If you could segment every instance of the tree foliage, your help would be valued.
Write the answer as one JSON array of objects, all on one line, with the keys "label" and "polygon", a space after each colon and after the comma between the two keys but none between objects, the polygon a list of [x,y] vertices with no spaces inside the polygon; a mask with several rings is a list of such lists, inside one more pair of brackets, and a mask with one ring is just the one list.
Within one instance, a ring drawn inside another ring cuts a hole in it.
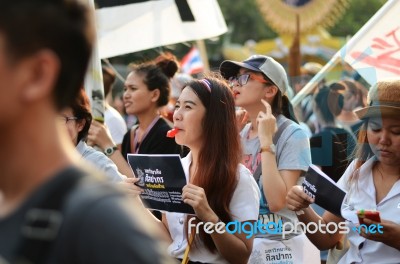
[{"label": "tree foliage", "polygon": [[[278,35],[267,25],[260,12],[255,0],[242,0],[238,1],[226,0],[218,0],[222,12],[226,21],[227,25],[232,27],[233,31],[232,32],[231,41],[234,43],[238,43],[242,44],[249,39],[253,39],[257,41],[264,39],[269,39]],[[332,35],[345,37],[350,35],[354,35],[373,15],[386,1],[384,0],[350,0],[350,4],[342,18],[338,21],[334,27],[328,30]]]},{"label": "tree foliage", "polygon": [[350,5],[347,11],[344,15],[341,20],[338,21],[334,27],[329,30],[330,33],[335,36],[351,36],[355,34],[380,8],[386,1],[384,0],[351,0]]}]

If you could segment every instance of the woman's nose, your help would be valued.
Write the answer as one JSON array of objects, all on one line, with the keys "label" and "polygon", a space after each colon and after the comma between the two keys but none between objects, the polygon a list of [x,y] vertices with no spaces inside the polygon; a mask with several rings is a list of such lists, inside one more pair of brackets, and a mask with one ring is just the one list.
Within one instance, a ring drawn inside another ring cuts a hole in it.
[{"label": "woman's nose", "polygon": [[384,145],[389,145],[390,143],[390,138],[389,131],[388,131],[384,129],[383,128],[379,139],[379,144]]},{"label": "woman's nose", "polygon": [[173,116],[173,121],[180,121],[182,120],[182,116],[179,109],[175,109]]}]

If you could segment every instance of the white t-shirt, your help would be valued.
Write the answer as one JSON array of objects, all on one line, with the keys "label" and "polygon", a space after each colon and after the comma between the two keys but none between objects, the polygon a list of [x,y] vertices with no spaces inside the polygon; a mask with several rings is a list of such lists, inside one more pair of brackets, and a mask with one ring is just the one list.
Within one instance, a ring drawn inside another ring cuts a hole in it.
[{"label": "white t-shirt", "polygon": [[372,172],[373,164],[377,161],[375,156],[364,163],[360,168],[359,177],[357,182],[357,186],[348,182],[349,178],[352,174],[355,168],[355,160],[351,163],[341,178],[338,182],[339,187],[348,192],[342,207],[342,216],[347,219],[347,223],[350,230],[348,236],[350,243],[350,248],[340,261],[339,264],[356,263],[383,263],[387,264],[400,262],[400,251],[383,243],[366,239],[359,235],[353,228],[358,222],[356,214],[357,210],[362,209],[370,209],[379,211],[381,219],[386,219],[394,222],[400,225],[400,179],[395,183],[385,198],[381,200],[377,205],[376,200],[376,192],[373,180]]},{"label": "white t-shirt", "polygon": [[123,140],[123,138],[127,131],[127,126],[124,120],[118,111],[110,106],[107,106],[105,111],[104,114],[104,121],[106,125],[110,132],[112,138],[115,144],[121,144]]},{"label": "white t-shirt", "polygon": [[[257,220],[258,214],[260,195],[258,187],[250,171],[240,164],[238,167],[238,173],[239,180],[231,200],[229,208],[232,215],[232,221],[237,221],[241,222],[249,220]],[[167,212],[166,215],[170,234],[173,241],[168,248],[168,253],[173,257],[182,259],[187,245],[185,226],[186,215],[181,213],[173,213]],[[218,253],[213,254],[207,250],[203,243],[198,243],[196,247],[191,247],[189,254],[190,261],[194,261],[210,263],[229,263]],[[187,181],[189,181],[189,167],[192,161],[191,152],[186,157],[182,159],[182,163],[185,173]]]}]

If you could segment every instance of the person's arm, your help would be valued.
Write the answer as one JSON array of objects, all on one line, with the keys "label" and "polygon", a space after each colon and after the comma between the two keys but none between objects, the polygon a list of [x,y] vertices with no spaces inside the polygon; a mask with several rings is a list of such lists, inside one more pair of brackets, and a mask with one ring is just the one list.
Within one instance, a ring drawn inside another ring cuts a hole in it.
[{"label": "person's arm", "polygon": [[[214,231],[211,236],[220,254],[230,263],[247,263],[249,257],[252,251],[253,237],[246,238],[246,234],[231,234],[227,232],[220,234]],[[183,189],[182,197],[183,201],[193,207],[197,217],[204,223],[208,222],[217,224],[220,220],[214,211],[210,208],[203,188],[197,186],[192,184],[187,184]]]},{"label": "person's arm", "polygon": [[303,171],[297,170],[283,170],[279,171],[277,167],[275,155],[269,152],[262,152],[261,155],[262,177],[263,191],[267,201],[268,201],[268,205],[271,212],[277,212],[281,210],[286,207],[286,197],[288,190],[296,184],[302,172]]},{"label": "person's arm", "polygon": [[[96,121],[93,121],[90,127],[88,135],[88,142],[91,142],[92,145],[97,145],[102,151],[108,147],[115,146],[115,144],[112,139],[110,135],[107,131],[107,128],[102,124]],[[117,149],[112,155],[108,156],[115,164],[117,166],[120,173],[129,177],[134,177],[133,173],[130,167],[122,155],[120,149]]]},{"label": "person's arm", "polygon": [[264,99],[262,101],[266,108],[266,112],[260,112],[257,118],[258,126],[258,134],[260,142],[261,150],[262,181],[264,194],[268,202],[269,209],[273,212],[278,212],[286,206],[286,196],[289,189],[296,184],[298,179],[302,172],[301,170],[283,170],[279,171],[274,151],[263,151],[263,149],[270,149],[270,147],[273,143],[273,136],[276,131],[276,120],[272,113],[271,107]]},{"label": "person's arm", "polygon": [[[315,201],[304,192],[302,186],[293,186],[289,191],[287,197],[287,205],[288,209],[297,212],[299,212],[297,216],[300,221],[306,224],[311,223],[316,223],[319,227],[315,233],[305,232],[307,236],[310,240],[318,249],[322,250],[326,250],[331,248],[341,239],[342,235],[340,231],[346,231],[345,224],[343,219],[336,216],[329,212],[325,212],[322,217],[317,214],[309,205]],[[326,225],[329,223],[334,223],[338,228],[337,232],[335,233],[326,232]]]}]

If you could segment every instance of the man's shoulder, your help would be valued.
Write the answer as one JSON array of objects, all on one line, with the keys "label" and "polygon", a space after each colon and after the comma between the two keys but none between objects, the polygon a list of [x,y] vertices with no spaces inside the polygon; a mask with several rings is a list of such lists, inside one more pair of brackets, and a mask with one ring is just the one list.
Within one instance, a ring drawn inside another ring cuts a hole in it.
[{"label": "man's shoulder", "polygon": [[[135,249],[128,245],[137,245],[139,242],[148,247],[154,242],[143,228],[141,209],[121,191],[116,186],[104,181],[98,180],[93,173],[85,171],[83,176],[75,187],[70,193],[66,199],[62,212],[63,216],[63,224],[58,239],[55,254],[56,259],[69,260],[64,263],[75,260],[75,257],[86,263],[112,263],[112,260],[118,259],[121,263],[125,261],[129,261],[129,258],[147,259],[151,259],[148,254]],[[154,252],[153,245],[148,251]],[[152,257],[159,257],[160,254]],[[151,263],[147,261],[142,263]]]}]

